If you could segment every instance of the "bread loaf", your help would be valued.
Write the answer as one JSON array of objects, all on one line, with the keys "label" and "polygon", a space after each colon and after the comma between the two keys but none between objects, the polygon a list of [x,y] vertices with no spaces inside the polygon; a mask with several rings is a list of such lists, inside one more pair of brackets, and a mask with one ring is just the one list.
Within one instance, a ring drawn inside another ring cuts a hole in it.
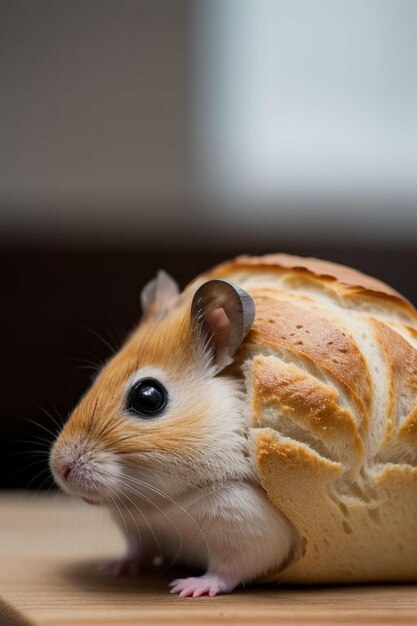
[{"label": "bread loaf", "polygon": [[296,583],[417,580],[417,312],[409,302],[389,286],[352,269],[319,260],[277,254],[260,257],[242,257],[214,268],[199,279],[223,278],[233,281],[250,293],[256,304],[255,322],[238,355],[237,366],[244,368],[252,421],[256,461],[261,482],[272,502],[288,517],[305,539],[304,555],[271,576],[272,580]]}]

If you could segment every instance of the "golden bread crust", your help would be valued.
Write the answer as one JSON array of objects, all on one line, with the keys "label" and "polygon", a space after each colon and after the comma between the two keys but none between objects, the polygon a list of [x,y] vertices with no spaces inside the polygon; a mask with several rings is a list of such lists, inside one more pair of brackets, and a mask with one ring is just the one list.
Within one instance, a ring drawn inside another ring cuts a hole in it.
[{"label": "golden bread crust", "polygon": [[361,288],[372,291],[382,293],[404,299],[398,292],[380,280],[371,277],[355,269],[331,262],[309,257],[301,257],[294,255],[280,253],[278,254],[269,254],[261,256],[250,256],[242,255],[215,268],[215,272],[219,271],[222,275],[244,268],[250,269],[263,268],[282,270],[294,270],[301,273],[311,274],[318,278],[331,281],[336,280],[343,284]]},{"label": "golden bread crust", "polygon": [[[368,406],[370,401],[370,384],[368,368],[363,357],[354,340],[330,320],[307,308],[303,308],[281,297],[275,298],[265,294],[265,290],[258,289],[251,291],[256,303],[257,315],[252,329],[246,341],[254,353],[259,349],[272,348],[278,351],[284,349],[295,355],[300,355],[327,374],[332,375],[336,381],[348,389],[357,403]],[[362,417],[365,418],[366,413],[362,411]]]},{"label": "golden bread crust", "polygon": [[277,266],[287,269],[293,269],[303,272],[307,272],[322,279],[327,279],[336,280],[341,283],[392,296],[403,298],[398,292],[383,282],[367,275],[355,269],[339,264],[310,257],[305,258],[286,254],[271,254],[260,257],[248,257],[242,256],[238,258],[238,263],[247,262],[252,265]]},{"label": "golden bread crust", "polygon": [[351,301],[362,300],[366,297],[372,300],[376,298],[383,302],[385,301],[403,311],[406,316],[410,315],[412,319],[416,320],[417,314],[414,308],[408,300],[394,289],[382,281],[369,276],[355,269],[335,263],[313,258],[305,258],[287,254],[269,254],[261,256],[249,256],[243,255],[215,267],[206,274],[206,278],[222,277],[226,278],[234,274],[271,272],[279,276],[285,273],[288,279],[299,281],[305,280],[316,282],[333,291],[336,297],[341,297]]},{"label": "golden bread crust", "polygon": [[415,539],[417,512],[417,313],[414,307],[396,291],[382,282],[350,268],[316,259],[305,259],[284,254],[273,254],[260,257],[242,256],[218,266],[198,279],[223,278],[235,282],[250,293],[256,304],[255,321],[235,361],[245,375],[251,412],[255,457],[261,482],[272,502],[288,517],[305,539],[304,554],[270,577],[275,580],[297,583],[396,580],[417,580],[417,546]]},{"label": "golden bread crust", "polygon": [[321,382],[314,377],[291,363],[286,363],[274,357],[256,356],[252,362],[252,401],[251,406],[253,425],[257,427],[269,426],[282,433],[291,436],[300,434],[306,439],[307,432],[312,449],[319,447],[325,457],[339,456],[349,472],[356,472],[363,461],[365,451],[359,428],[351,411],[340,406],[338,392],[333,388]]}]

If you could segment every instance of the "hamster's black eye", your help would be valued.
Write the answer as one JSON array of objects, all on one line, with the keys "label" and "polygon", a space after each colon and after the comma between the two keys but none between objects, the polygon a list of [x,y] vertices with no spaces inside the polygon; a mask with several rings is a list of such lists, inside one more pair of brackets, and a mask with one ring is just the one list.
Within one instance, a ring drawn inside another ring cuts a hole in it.
[{"label": "hamster's black eye", "polygon": [[144,417],[152,418],[161,415],[166,407],[168,400],[168,393],[164,386],[157,380],[153,378],[143,378],[136,382],[131,388],[128,395],[126,408],[130,413]]}]

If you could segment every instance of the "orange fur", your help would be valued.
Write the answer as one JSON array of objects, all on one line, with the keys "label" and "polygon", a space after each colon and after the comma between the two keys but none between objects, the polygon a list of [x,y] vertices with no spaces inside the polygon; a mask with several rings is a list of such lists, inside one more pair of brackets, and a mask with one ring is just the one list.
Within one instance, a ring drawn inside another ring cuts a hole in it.
[{"label": "orange fur", "polygon": [[[93,437],[100,437],[100,441],[107,450],[117,453],[144,452],[159,451],[181,455],[189,453],[193,446],[201,446],[201,441],[204,435],[206,406],[203,393],[199,404],[193,403],[192,411],[170,413],[168,419],[150,420],[146,421],[127,416],[124,408],[126,400],[127,382],[135,372],[145,365],[153,365],[158,366],[162,363],[174,383],[180,385],[195,377],[195,371],[200,369],[201,365],[198,361],[197,347],[191,336],[191,327],[188,304],[184,304],[161,319],[145,319],[132,334],[124,346],[109,362],[100,373],[92,387],[77,406],[60,435],[61,442],[68,441],[76,435],[84,434]],[[103,431],[107,423],[109,427]]]}]

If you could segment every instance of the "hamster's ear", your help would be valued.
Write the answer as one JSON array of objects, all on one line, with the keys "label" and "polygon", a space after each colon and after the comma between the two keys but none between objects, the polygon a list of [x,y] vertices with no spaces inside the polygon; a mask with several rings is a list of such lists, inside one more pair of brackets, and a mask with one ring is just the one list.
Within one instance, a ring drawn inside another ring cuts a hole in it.
[{"label": "hamster's ear", "polygon": [[180,293],[178,285],[172,277],[163,270],[159,270],[155,278],[148,282],[141,291],[141,305],[144,318],[157,317],[163,316],[172,306]]},{"label": "hamster's ear", "polygon": [[235,354],[251,327],[255,317],[255,304],[250,295],[238,286],[226,280],[214,279],[203,284],[196,292],[192,301],[191,312],[192,322],[197,332],[207,344],[211,353],[212,363],[216,374],[232,362]]}]

